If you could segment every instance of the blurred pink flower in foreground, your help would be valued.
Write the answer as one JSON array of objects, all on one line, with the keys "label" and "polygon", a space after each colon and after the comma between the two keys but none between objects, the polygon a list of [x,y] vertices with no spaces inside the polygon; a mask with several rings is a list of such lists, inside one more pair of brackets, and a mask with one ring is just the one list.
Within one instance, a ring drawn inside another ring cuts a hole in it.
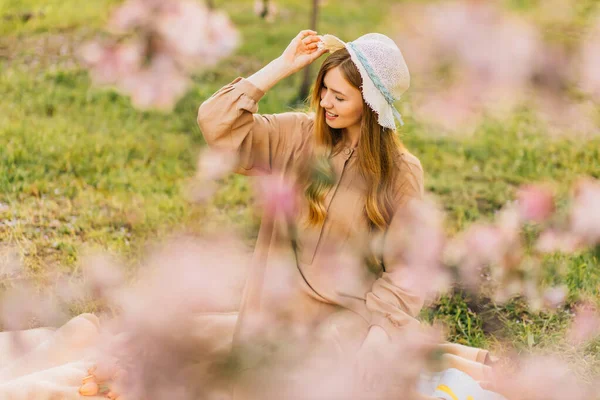
[{"label": "blurred pink flower in foreground", "polygon": [[129,31],[135,28],[141,27],[150,22],[152,15],[152,9],[153,5],[158,5],[158,1],[154,0],[130,0],[126,1],[114,10],[109,21],[108,26],[109,30],[122,33]]},{"label": "blurred pink flower in foreground", "polygon": [[117,260],[106,255],[95,254],[84,257],[82,264],[84,265],[83,272],[87,286],[91,292],[92,297],[97,298],[110,297],[114,291],[120,289],[125,283],[125,279],[122,266],[118,265]]},{"label": "blurred pink flower in foreground", "polygon": [[568,294],[568,287],[564,285],[560,286],[546,289],[543,294],[543,302],[545,307],[549,309],[553,309],[562,306],[564,303]]},{"label": "blurred pink flower in foreground", "polygon": [[174,237],[152,250],[140,270],[142,274],[134,284],[120,289],[111,296],[111,305],[121,310],[117,318],[105,321],[107,328],[106,334],[98,345],[98,354],[102,356],[97,364],[110,376],[114,378],[113,387],[127,398],[146,398],[150,399],[171,398],[174,392],[182,399],[195,399],[201,393],[206,396],[212,395],[222,389],[220,380],[229,372],[225,367],[228,360],[233,330],[241,300],[241,295],[246,276],[246,269],[251,257],[251,250],[232,236],[227,234],[213,233],[209,238],[195,238],[182,236]]},{"label": "blurred pink flower in foreground", "polygon": [[536,243],[535,249],[541,253],[552,253],[556,252],[571,253],[576,251],[582,248],[581,241],[577,236],[570,232],[565,232],[553,229],[542,231]]},{"label": "blurred pink flower in foreground", "polygon": [[571,224],[570,228],[571,232],[581,238],[582,241],[591,246],[600,244],[600,181],[587,178],[579,181],[575,186],[575,191],[573,203],[571,209],[570,220]]},{"label": "blurred pink flower in foreground", "polygon": [[568,341],[575,345],[580,345],[594,339],[600,335],[600,313],[594,305],[585,303],[578,306],[575,311],[575,316],[570,327],[567,337]]},{"label": "blurred pink flower in foreground", "polygon": [[564,360],[548,356],[524,356],[516,361],[516,365],[508,365],[494,368],[492,377],[493,389],[511,400],[586,400],[592,398],[589,389],[566,364]]},{"label": "blurred pink flower in foreground", "polygon": [[139,42],[132,42],[121,44],[106,44],[96,41],[86,43],[81,49],[81,56],[84,62],[91,68],[90,72],[94,83],[100,85],[113,85],[119,83],[122,79],[139,70],[145,50],[143,44]]},{"label": "blurred pink flower in foreground", "polygon": [[240,40],[238,32],[234,28],[226,14],[220,11],[210,11],[200,6],[197,1],[183,0],[172,2],[170,5],[167,1],[165,6],[160,8],[156,16],[155,29],[164,42],[164,47],[179,61],[190,68],[208,66],[212,66],[235,50]]},{"label": "blurred pink flower in foreground", "polygon": [[551,189],[540,185],[527,185],[519,189],[517,196],[518,207],[522,218],[526,221],[542,222],[549,218],[553,213],[555,208],[554,203],[554,195]]},{"label": "blurred pink flower in foreground", "polygon": [[82,46],[80,53],[81,58],[90,71],[94,83],[101,85],[112,85],[120,92],[131,97],[135,107],[142,109],[154,108],[166,111],[171,111],[177,101],[184,95],[190,84],[189,75],[200,68],[212,66],[233,52],[240,42],[240,36],[224,12],[209,10],[201,3],[190,0],[128,0],[114,11],[108,27],[115,36],[114,40],[105,42],[93,41]]},{"label": "blurred pink flower in foreground", "polygon": [[199,154],[196,176],[200,179],[207,180],[217,180],[223,178],[234,170],[238,161],[237,153],[234,152],[206,147]]},{"label": "blurred pink flower in foreground", "polygon": [[40,291],[29,284],[22,284],[3,291],[0,295],[0,325],[4,330],[11,331],[21,330],[39,326],[55,326],[66,320],[66,315],[59,305],[56,298]]},{"label": "blurred pink flower in foreground", "polygon": [[280,213],[287,221],[292,221],[298,211],[298,189],[294,183],[276,175],[269,175],[265,176],[257,177],[256,187],[260,203],[266,216],[272,217]]},{"label": "blurred pink flower in foreground", "polygon": [[493,225],[480,223],[471,225],[466,231],[458,235],[450,241],[445,251],[445,259],[452,265],[458,265],[459,269],[460,283],[465,285],[471,289],[477,288],[482,279],[483,268],[491,263],[498,264],[502,262],[509,245],[505,239],[501,231]]},{"label": "blurred pink flower in foreground", "polygon": [[[459,1],[455,2],[418,5],[410,4],[399,7],[397,12],[402,14],[405,28],[400,28],[398,40],[414,76],[425,77],[420,89],[415,93],[414,110],[417,119],[440,125],[449,130],[471,128],[479,121],[483,113],[491,113],[499,111],[509,111],[523,98],[524,90],[532,75],[536,56],[541,44],[539,33],[525,21],[509,17],[496,5],[489,2]],[[442,80],[436,76],[442,72]]]},{"label": "blurred pink flower in foreground", "polygon": [[[394,13],[399,14],[396,37],[411,70],[411,78],[414,82],[412,92],[412,110],[416,120],[442,128],[444,132],[472,133],[487,116],[503,118],[524,105],[530,105],[539,119],[546,124],[545,131],[555,134],[573,133],[591,135],[600,132],[597,125],[596,108],[591,99],[600,100],[600,19],[587,34],[581,34],[582,40],[574,46],[548,39],[549,35],[536,25],[542,22],[528,20],[526,16],[508,13],[499,2],[459,0],[457,1],[429,3],[408,2],[394,7]],[[545,10],[573,10],[572,1],[564,1],[560,6],[546,5]],[[576,98],[570,89],[576,81],[589,98]],[[569,13],[562,13],[561,18]]]},{"label": "blurred pink flower in foreground", "polygon": [[600,17],[598,17],[595,23],[591,28],[588,34],[583,41],[580,54],[580,84],[584,91],[592,95],[596,101],[600,101]]},{"label": "blurred pink flower in foreground", "polygon": [[192,202],[203,202],[209,199],[215,192],[219,186],[217,181],[224,178],[230,173],[234,171],[238,163],[238,155],[234,152],[206,147],[200,153],[198,159],[196,173],[195,177],[189,181],[185,189],[187,199]]},{"label": "blurred pink flower in foreground", "polygon": [[400,255],[402,275],[406,281],[406,286],[428,298],[435,298],[438,294],[446,291],[450,283],[450,277],[447,270],[443,268],[442,255],[446,240],[444,229],[444,215],[439,205],[430,197],[420,200],[410,199],[405,207],[402,207],[399,215],[394,217],[405,227],[397,237],[388,236],[385,240],[389,242],[389,246]]},{"label": "blurred pink flower in foreground", "polygon": [[[278,356],[264,368],[265,381],[274,387],[262,399],[332,399],[365,400],[364,389],[376,399],[413,399],[414,389],[421,373],[427,369],[436,370],[452,358],[440,354],[436,346],[441,340],[441,330],[417,324],[403,327],[401,339],[389,346],[386,339],[373,345],[372,352],[341,352],[336,323],[308,328],[306,323],[296,324],[294,318],[305,310],[295,310],[295,296],[301,291],[296,284],[295,260],[286,252],[271,259],[270,279],[261,287],[266,297],[273,300],[275,312],[247,316],[252,341],[242,341],[232,352],[232,339],[248,267],[253,260],[251,249],[233,235],[218,232],[202,238],[175,236],[148,253],[141,263],[139,280],[126,286],[118,261],[107,257],[84,258],[84,275],[94,295],[100,296],[120,312],[117,317],[103,320],[103,333],[96,349],[99,356],[96,374],[112,378],[111,387],[129,398],[175,399],[219,398],[238,377],[236,368],[241,359],[261,360],[277,349]],[[427,198],[408,203],[396,221],[407,229],[396,236],[377,239],[392,241],[391,251],[397,251],[403,267],[398,269],[410,289],[432,297],[448,288],[450,277],[442,262],[442,252],[458,265],[460,278],[477,288],[481,278],[481,267],[490,265],[501,294],[521,294],[536,301],[540,297],[535,274],[529,274],[520,233],[526,215],[547,217],[547,201],[532,201],[533,207],[520,208],[528,201],[504,207],[490,223],[476,222],[447,245],[444,230],[444,215],[439,205]],[[587,389],[562,362],[553,358],[527,357],[514,360],[514,368],[498,368],[490,378],[493,388],[513,400],[590,399]],[[31,319],[53,316],[58,308],[55,302],[43,302],[31,287],[9,292],[0,302],[2,324],[10,329],[26,328]],[[292,221],[296,211],[296,186],[275,175],[258,179],[258,189],[268,219],[279,213]],[[578,309],[568,339],[575,344],[584,343],[600,333],[600,316],[592,306],[586,305]],[[198,177],[208,180],[220,179],[235,165],[226,153],[206,153],[199,163]],[[319,268],[341,265],[348,271],[364,268],[363,261],[350,252],[336,255],[332,245],[332,253]],[[541,298],[547,307],[555,308],[565,301],[567,287],[545,289]],[[595,181],[587,180],[579,184],[576,196],[578,201],[596,190]],[[346,277],[337,271],[330,274],[333,284]],[[596,203],[586,197],[584,208]],[[369,374],[365,379],[365,364]]]},{"label": "blurred pink flower in foreground", "polygon": [[[196,238],[181,236],[175,237],[153,250],[148,258],[143,276],[133,289],[129,288],[127,292],[125,306],[133,305],[129,300],[150,312],[147,317],[155,320],[152,324],[157,323],[158,316],[163,314],[165,318],[174,318],[168,313],[235,310],[238,304],[249,258],[251,253],[249,248],[229,234],[214,232],[210,238]],[[146,303],[137,301],[136,297],[151,299],[161,304],[162,311],[148,309]],[[127,308],[132,312],[131,316],[137,315],[134,309]],[[141,313],[135,318],[142,317]],[[149,314],[155,314],[154,318]]]},{"label": "blurred pink flower in foreground", "polygon": [[188,77],[182,72],[168,55],[164,54],[156,54],[147,67],[139,71],[135,74],[126,75],[120,82],[121,88],[124,92],[130,95],[134,106],[142,110],[153,108],[170,111],[176,102],[186,91],[189,85]]}]

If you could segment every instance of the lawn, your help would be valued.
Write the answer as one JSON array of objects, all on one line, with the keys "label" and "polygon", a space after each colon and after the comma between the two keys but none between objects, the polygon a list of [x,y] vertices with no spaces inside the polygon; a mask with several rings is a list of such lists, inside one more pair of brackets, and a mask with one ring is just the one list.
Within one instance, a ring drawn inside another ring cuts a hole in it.
[{"label": "lawn", "polygon": [[[129,100],[111,91],[92,87],[86,71],[79,66],[75,54],[78,44],[100,32],[115,0],[77,1],[0,0],[0,90],[0,242],[17,248],[27,274],[43,280],[50,270],[78,273],[81,252],[93,247],[106,250],[121,256],[133,270],[139,263],[147,243],[176,231],[203,232],[223,223],[238,228],[252,245],[260,219],[251,207],[252,197],[247,180],[239,176],[228,177],[210,204],[199,206],[186,199],[185,186],[194,175],[197,157],[205,143],[195,121],[197,108],[206,97],[238,76],[248,76],[279,54],[299,30],[307,28],[311,4],[296,0],[279,1],[280,14],[273,23],[264,22],[254,14],[252,1],[215,1],[217,8],[225,10],[242,33],[243,43],[237,52],[214,68],[195,75],[193,89],[178,103],[173,113],[141,112],[131,107]],[[515,190],[525,182],[551,181],[561,199],[566,198],[575,179],[584,175],[600,178],[600,138],[584,141],[566,138],[550,138],[526,110],[503,121],[488,120],[470,137],[441,137],[413,121],[408,113],[401,135],[408,148],[420,158],[426,172],[426,189],[436,196],[447,212],[448,231],[454,233],[478,219],[490,219],[506,202],[514,200]],[[449,324],[451,340],[475,346],[494,347],[498,338],[507,339],[524,351],[538,347],[563,347],[560,337],[569,317],[569,305],[552,313],[531,313],[518,299],[502,306],[478,304],[472,297],[458,293],[441,299],[422,313],[426,320],[440,319]],[[321,7],[318,31],[350,40],[370,31],[392,32],[395,18],[386,16],[393,2],[386,0],[366,8],[360,0],[329,0]],[[582,297],[599,298],[600,276],[598,257],[590,252],[571,256],[547,256],[547,283],[567,283],[570,303]],[[260,113],[284,112],[290,110],[302,77],[298,73],[277,85],[260,103]],[[585,347],[586,365],[600,372],[600,341]],[[513,0],[506,3],[520,12],[534,14],[538,2]],[[559,268],[567,269],[564,277],[553,273]]]}]

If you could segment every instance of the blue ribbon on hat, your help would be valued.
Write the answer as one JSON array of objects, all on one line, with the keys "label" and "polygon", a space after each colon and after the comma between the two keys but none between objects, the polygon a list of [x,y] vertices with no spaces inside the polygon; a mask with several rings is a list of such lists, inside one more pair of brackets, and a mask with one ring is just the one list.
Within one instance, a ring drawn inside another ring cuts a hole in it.
[{"label": "blue ribbon on hat", "polygon": [[354,51],[357,56],[359,60],[366,70],[369,76],[375,85],[382,94],[387,102],[391,107],[394,115],[399,121],[401,126],[405,125],[404,124],[401,115],[394,105],[394,100],[395,100],[391,94],[383,84],[363,54],[351,41],[346,44]]}]

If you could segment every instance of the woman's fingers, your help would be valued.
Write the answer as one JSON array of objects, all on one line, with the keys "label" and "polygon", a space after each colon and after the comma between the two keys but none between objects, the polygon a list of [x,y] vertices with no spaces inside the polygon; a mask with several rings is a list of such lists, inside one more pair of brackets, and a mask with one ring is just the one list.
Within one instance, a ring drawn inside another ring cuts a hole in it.
[{"label": "woman's fingers", "polygon": [[308,34],[301,37],[301,43],[305,46],[309,47],[313,43],[320,41],[315,31],[308,31],[307,30]]},{"label": "woman's fingers", "polygon": [[302,30],[298,35],[301,39],[307,36],[312,34],[316,35],[317,33],[316,31],[310,30]]},{"label": "woman's fingers", "polygon": [[303,40],[304,47],[309,54],[311,54],[318,50],[318,46],[317,43],[321,40],[315,36],[311,36],[313,37],[308,37],[304,39]]},{"label": "woman's fingers", "polygon": [[324,54],[324,53],[328,51],[325,49],[319,49],[314,51],[310,54],[311,60],[311,62],[315,61],[317,59]]},{"label": "woman's fingers", "polygon": [[303,30],[294,38],[300,41],[303,43],[305,43],[305,38],[306,40],[308,36],[309,37],[316,35],[316,32],[311,30]]},{"label": "woman's fingers", "polygon": [[328,50],[324,48],[318,49],[317,47],[316,49],[310,50],[310,56],[312,57],[313,61],[315,60],[324,54],[328,52]]},{"label": "woman's fingers", "polygon": [[317,36],[312,35],[312,36],[305,37],[302,41],[305,45],[308,45],[319,42],[320,40],[321,39]]}]

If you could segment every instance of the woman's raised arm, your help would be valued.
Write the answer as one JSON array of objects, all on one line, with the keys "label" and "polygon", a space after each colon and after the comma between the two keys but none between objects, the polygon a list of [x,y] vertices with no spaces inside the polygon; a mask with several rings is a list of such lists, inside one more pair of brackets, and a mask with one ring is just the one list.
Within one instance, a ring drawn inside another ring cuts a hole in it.
[{"label": "woman's raised arm", "polygon": [[279,158],[283,157],[292,144],[298,130],[305,130],[310,120],[306,114],[294,112],[266,115],[257,114],[259,100],[280,80],[298,71],[315,60],[327,51],[316,47],[319,40],[314,31],[301,31],[291,42],[282,55],[248,78],[239,77],[219,90],[203,103],[199,108],[197,122],[209,146],[237,152],[239,159],[238,173],[249,175],[270,173],[276,165]]}]

